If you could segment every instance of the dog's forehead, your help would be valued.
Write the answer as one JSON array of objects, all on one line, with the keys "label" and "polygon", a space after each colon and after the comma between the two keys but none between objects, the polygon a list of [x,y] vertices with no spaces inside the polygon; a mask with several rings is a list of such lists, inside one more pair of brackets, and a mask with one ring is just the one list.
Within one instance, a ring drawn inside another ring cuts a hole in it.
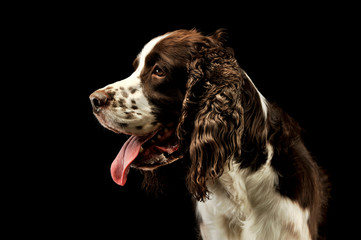
[{"label": "dog's forehead", "polygon": [[139,62],[139,66],[138,66],[137,70],[139,70],[143,69],[145,62],[146,57],[151,53],[154,48],[158,43],[169,35],[169,33],[162,35],[155,38],[154,38],[146,44],[138,55],[137,58]]}]

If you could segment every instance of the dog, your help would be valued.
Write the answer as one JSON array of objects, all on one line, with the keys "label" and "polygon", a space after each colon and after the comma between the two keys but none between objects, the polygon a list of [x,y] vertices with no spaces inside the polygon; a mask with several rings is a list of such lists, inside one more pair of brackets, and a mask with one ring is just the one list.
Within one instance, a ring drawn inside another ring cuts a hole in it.
[{"label": "dog", "polygon": [[186,186],[196,201],[196,213],[199,223],[200,234],[203,240],[298,239],[318,239],[318,225],[322,222],[327,202],[327,177],[316,163],[304,145],[300,135],[301,129],[297,122],[275,104],[268,102],[258,90],[250,78],[237,62],[232,48],[226,47],[225,31],[221,29],[210,35],[205,35],[196,30],[178,30],[156,37],[147,43],[133,62],[135,71],[126,79],[110,84],[92,93],[90,97],[94,115],[104,127],[117,133],[130,135],[111,165],[111,176],[116,183],[123,186],[126,182],[131,167],[146,171],[153,171],[158,168],[176,161],[184,161],[189,170],[186,176]]}]

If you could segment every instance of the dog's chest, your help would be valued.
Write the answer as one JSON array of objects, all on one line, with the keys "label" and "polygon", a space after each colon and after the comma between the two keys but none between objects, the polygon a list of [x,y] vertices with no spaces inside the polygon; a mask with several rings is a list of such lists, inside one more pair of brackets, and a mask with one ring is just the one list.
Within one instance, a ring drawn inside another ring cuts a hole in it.
[{"label": "dog's chest", "polygon": [[229,171],[225,171],[223,175],[213,184],[208,188],[212,193],[209,200],[197,203],[197,210],[200,221],[200,226],[203,239],[235,239],[231,236],[238,236],[241,234],[243,226],[251,212],[250,204],[247,196],[246,187],[244,179],[245,175],[241,172]]},{"label": "dog's chest", "polygon": [[204,240],[211,240],[222,239],[227,240],[272,239],[310,239],[310,236],[307,224],[309,213],[309,209],[302,209],[300,206],[289,199],[283,197],[274,189],[278,184],[278,177],[271,167],[269,161],[256,172],[252,172],[246,169],[241,169],[235,164],[229,169],[225,169],[224,174],[213,184],[208,187],[211,192],[210,199],[204,202],[197,202],[197,211],[199,216],[201,235]]},{"label": "dog's chest", "polygon": [[228,217],[228,221],[232,222],[237,221],[237,226],[241,222],[245,221],[247,217],[251,213],[251,208],[248,197],[247,193],[246,182],[246,172],[242,171],[226,171],[218,180],[214,185],[210,186],[210,190],[213,194],[212,193],[213,198],[209,201],[214,201],[216,209],[221,213]]}]

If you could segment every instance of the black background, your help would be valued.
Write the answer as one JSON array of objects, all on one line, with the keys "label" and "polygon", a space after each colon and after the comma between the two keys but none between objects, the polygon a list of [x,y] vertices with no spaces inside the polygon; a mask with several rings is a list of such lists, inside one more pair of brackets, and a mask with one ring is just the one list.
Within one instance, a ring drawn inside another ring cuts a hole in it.
[{"label": "black background", "polygon": [[[240,65],[253,80],[260,92],[271,102],[275,101],[300,123],[305,130],[304,137],[306,144],[319,163],[329,174],[332,187],[327,223],[324,230],[329,239],[336,239],[337,234],[352,236],[353,228],[350,217],[357,216],[353,206],[356,192],[352,191],[357,183],[352,175],[357,158],[351,153],[355,148],[349,136],[356,135],[355,122],[358,118],[352,104],[353,88],[358,88],[350,74],[353,68],[347,59],[354,54],[354,36],[352,8],[336,5],[261,6],[251,9],[241,4],[237,7],[225,2],[219,5],[195,7],[187,3],[176,3],[169,8],[156,4],[141,7],[132,5],[99,7],[95,4],[78,6],[48,6],[39,11],[39,6],[28,6],[33,10],[13,8],[6,22],[9,57],[7,65],[12,73],[8,82],[15,85],[7,87],[10,96],[7,101],[19,100],[8,118],[15,127],[8,142],[12,145],[10,158],[6,162],[12,165],[8,168],[3,168],[4,173],[10,173],[6,184],[10,190],[8,207],[12,210],[7,222],[16,227],[12,234],[25,233],[48,238],[55,236],[110,239],[196,239],[196,225],[192,203],[176,164],[166,167],[169,174],[163,195],[157,197],[141,189],[142,175],[136,170],[131,171],[126,186],[120,187],[113,182],[110,175],[110,166],[126,138],[103,129],[92,114],[89,95],[99,88],[129,76],[133,71],[132,62],[141,49],[150,39],[166,32],[182,28],[190,29],[194,27],[208,35],[220,28],[227,28],[229,35],[228,45],[233,48]],[[26,114],[18,114],[24,109],[28,110]]]}]

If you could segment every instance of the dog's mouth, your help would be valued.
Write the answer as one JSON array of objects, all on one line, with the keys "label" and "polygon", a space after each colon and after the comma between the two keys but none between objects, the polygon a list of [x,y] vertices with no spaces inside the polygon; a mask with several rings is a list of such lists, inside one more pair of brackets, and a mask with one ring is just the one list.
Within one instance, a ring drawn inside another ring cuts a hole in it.
[{"label": "dog's mouth", "polygon": [[112,164],[111,169],[111,174],[114,181],[121,186],[125,185],[130,168],[133,167],[144,170],[153,170],[157,168],[171,163],[183,157],[178,151],[179,147],[178,140],[175,134],[174,124],[169,124],[168,127],[162,128],[146,136],[136,136],[132,135],[124,144]]}]

